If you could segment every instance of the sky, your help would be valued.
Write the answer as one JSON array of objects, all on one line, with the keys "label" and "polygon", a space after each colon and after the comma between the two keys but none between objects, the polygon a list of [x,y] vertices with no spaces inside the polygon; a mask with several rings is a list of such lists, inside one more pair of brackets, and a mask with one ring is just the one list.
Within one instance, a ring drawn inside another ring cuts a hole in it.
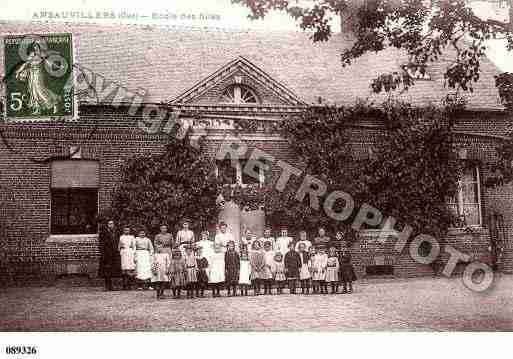
[{"label": "sky", "polygon": [[[75,17],[73,21],[107,23],[130,23],[164,25],[249,29],[261,31],[300,31],[294,21],[286,15],[278,12],[271,13],[264,20],[254,21],[247,19],[248,9],[239,5],[232,4],[230,0],[72,0],[47,0],[43,3],[39,0],[0,0],[0,20],[28,20],[35,19],[34,13],[40,17],[42,12],[47,14],[51,12],[66,13],[75,12]],[[505,1],[495,0],[470,0],[474,11],[483,18],[491,18],[499,20],[508,20],[508,9]],[[503,71],[513,72],[513,54],[508,52],[505,48],[505,43],[500,41],[491,41],[487,53],[491,60]],[[114,18],[97,18],[94,14],[107,12],[114,14]],[[341,28],[337,17],[331,23],[334,30]],[[45,16],[37,20],[65,21]],[[298,1],[302,4],[307,4],[309,0],[290,0]],[[88,18],[89,14],[93,14],[93,18]],[[81,17],[76,17],[79,12]]]}]

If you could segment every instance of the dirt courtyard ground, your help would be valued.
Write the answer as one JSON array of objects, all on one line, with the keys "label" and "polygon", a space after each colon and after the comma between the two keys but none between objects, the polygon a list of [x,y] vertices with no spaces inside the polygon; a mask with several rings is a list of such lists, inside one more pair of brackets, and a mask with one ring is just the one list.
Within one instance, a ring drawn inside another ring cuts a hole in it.
[{"label": "dirt courtyard ground", "polygon": [[474,293],[462,285],[461,278],[439,278],[397,279],[356,282],[354,294],[322,295],[284,295],[237,297],[226,297],[225,291],[222,298],[208,298],[176,300],[169,298],[157,301],[153,291],[123,291],[105,292],[101,287],[60,285],[48,287],[2,288],[0,295],[0,331],[266,331],[270,330],[289,331],[320,330],[333,331],[378,330],[411,331],[513,331],[513,275],[503,275],[497,278],[493,288],[485,293]]}]

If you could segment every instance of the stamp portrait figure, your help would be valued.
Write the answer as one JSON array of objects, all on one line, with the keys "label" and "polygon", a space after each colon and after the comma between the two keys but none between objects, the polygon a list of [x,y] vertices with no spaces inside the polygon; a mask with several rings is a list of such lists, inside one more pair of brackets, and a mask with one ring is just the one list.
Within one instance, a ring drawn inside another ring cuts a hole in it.
[{"label": "stamp portrait figure", "polygon": [[33,114],[37,115],[41,113],[41,109],[48,110],[54,109],[54,108],[60,101],[60,97],[51,91],[47,84],[46,77],[45,64],[52,65],[48,60],[45,52],[41,48],[39,44],[36,41],[33,46],[33,50],[29,54],[27,59],[16,71],[15,76],[18,81],[27,82],[28,101],[28,107],[33,110]]}]

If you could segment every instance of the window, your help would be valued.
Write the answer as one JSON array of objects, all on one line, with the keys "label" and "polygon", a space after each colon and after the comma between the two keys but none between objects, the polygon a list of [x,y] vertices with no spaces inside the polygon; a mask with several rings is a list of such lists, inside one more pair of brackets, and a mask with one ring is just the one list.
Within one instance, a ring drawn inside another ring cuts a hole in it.
[{"label": "window", "polygon": [[261,184],[265,183],[265,173],[259,166],[255,164],[254,169],[259,175],[258,180],[251,175],[244,172],[245,165],[251,166],[251,162],[247,159],[242,159],[235,161],[234,160],[233,164],[231,159],[224,159],[226,160],[217,161],[216,171],[218,172],[216,174],[218,178],[220,178],[223,183],[233,185],[238,184],[244,186],[244,185]]},{"label": "window", "polygon": [[220,101],[221,103],[242,104],[255,104],[259,102],[258,98],[254,92],[249,88],[244,86],[238,85],[234,85],[228,87],[223,93]]},{"label": "window", "polygon": [[96,220],[98,208],[99,167],[98,162],[94,161],[78,160],[70,160],[66,161],[53,161],[51,167],[51,234],[91,234],[96,233]]},{"label": "window", "polygon": [[462,177],[458,182],[458,190],[455,196],[448,201],[449,207],[456,217],[457,219],[456,227],[474,226],[478,226],[482,224],[481,205],[480,182],[480,175],[478,167],[472,167],[465,170]]}]

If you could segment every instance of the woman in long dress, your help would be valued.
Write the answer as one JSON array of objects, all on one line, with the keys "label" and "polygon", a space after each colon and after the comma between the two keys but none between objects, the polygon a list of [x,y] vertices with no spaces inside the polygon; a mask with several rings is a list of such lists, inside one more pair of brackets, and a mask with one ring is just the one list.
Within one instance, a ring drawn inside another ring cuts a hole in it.
[{"label": "woman in long dress", "polygon": [[169,280],[168,272],[169,272],[170,261],[170,257],[168,253],[163,246],[157,245],[152,266],[152,282],[155,287],[157,300],[163,298],[164,294],[165,285]]},{"label": "woman in long dress", "polygon": [[176,244],[180,249],[182,253],[182,257],[186,256],[185,255],[185,249],[186,247],[194,244],[195,240],[193,231],[189,229],[189,222],[185,219],[182,224],[182,229],[180,229],[177,233],[176,240]]},{"label": "woman in long dress", "polygon": [[147,238],[144,230],[140,230],[138,236],[135,240],[135,244],[136,250],[135,254],[136,272],[136,278],[142,283],[144,289],[148,289],[149,285],[152,275],[152,258],[154,250],[151,240]]},{"label": "woman in long dress", "polygon": [[33,50],[29,54],[27,60],[16,70],[15,75],[16,79],[20,81],[27,82],[28,96],[28,107],[32,109],[34,115],[41,114],[41,109],[46,110],[52,110],[60,102],[60,97],[51,91],[47,85],[45,79],[45,64],[51,67],[55,65],[46,59],[47,55],[41,49],[39,44],[35,41]]},{"label": "woman in long dress", "polygon": [[221,246],[216,244],[214,247],[214,252],[212,256],[210,261],[209,272],[209,282],[212,286],[213,297],[219,297],[221,287],[225,280],[225,254],[222,250]]},{"label": "woman in long dress", "polygon": [[123,234],[120,236],[119,243],[119,249],[121,260],[121,265],[123,284],[123,289],[125,290],[129,289],[130,283],[130,279],[133,275],[135,270],[135,237],[130,234],[130,227],[126,226],[123,230]]}]

